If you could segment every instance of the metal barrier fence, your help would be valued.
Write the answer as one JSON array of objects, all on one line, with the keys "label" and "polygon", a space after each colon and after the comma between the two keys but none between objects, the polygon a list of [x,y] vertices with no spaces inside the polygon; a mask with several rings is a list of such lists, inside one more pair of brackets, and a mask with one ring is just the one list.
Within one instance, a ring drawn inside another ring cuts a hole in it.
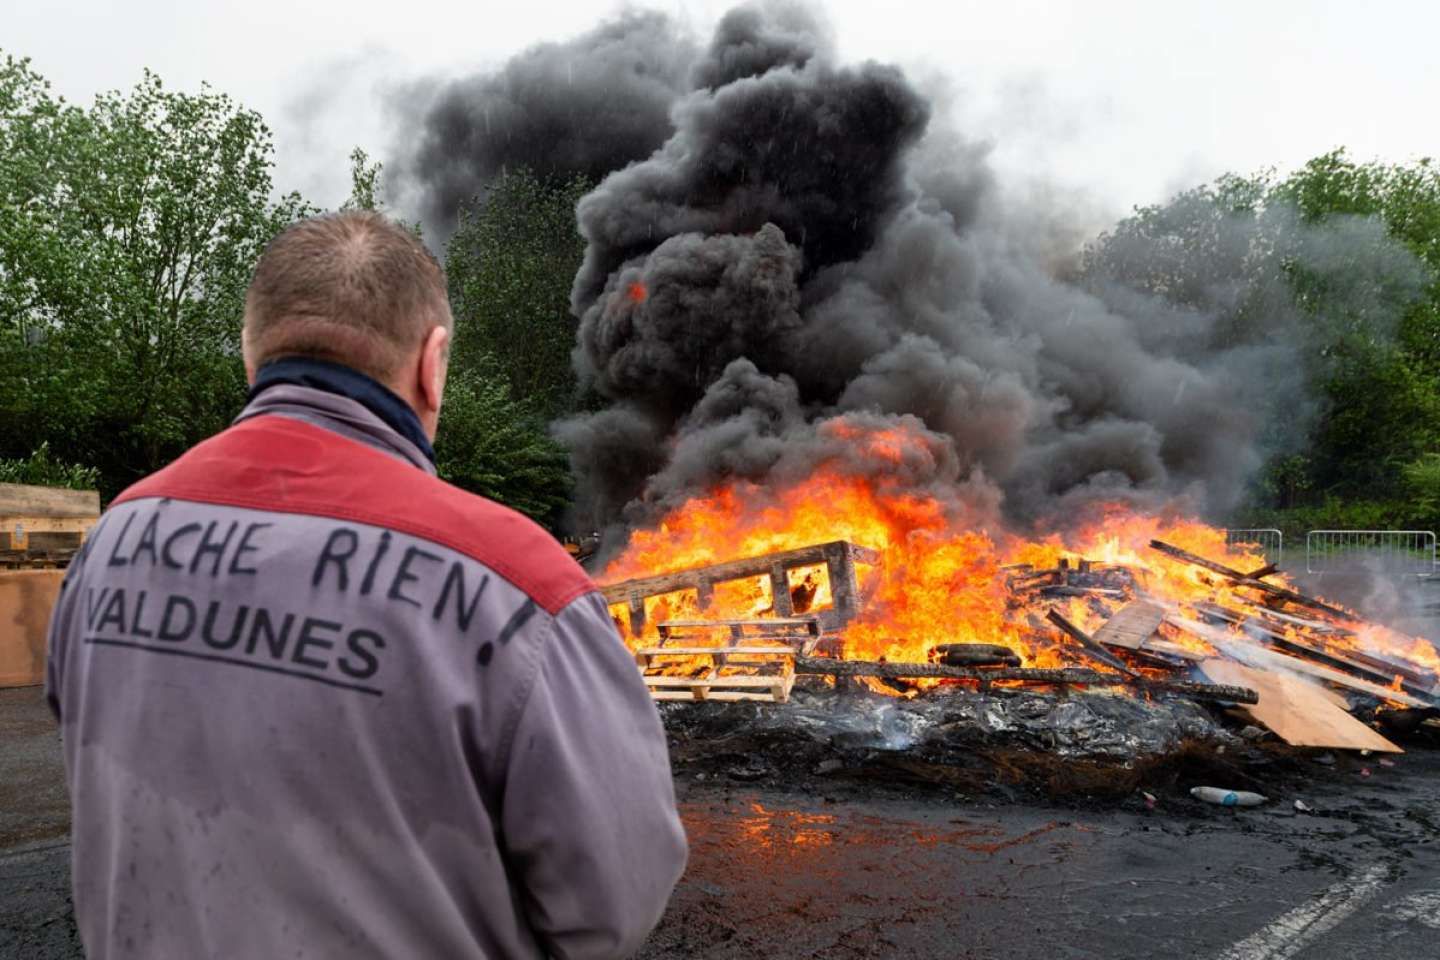
[{"label": "metal barrier fence", "polygon": [[1227,544],[1249,546],[1262,551],[1267,562],[1278,564],[1283,560],[1283,534],[1281,530],[1273,528],[1250,528],[1246,529],[1230,528],[1225,531]]},{"label": "metal barrier fence", "polygon": [[1436,533],[1429,531],[1395,530],[1316,530],[1308,532],[1306,540],[1306,568],[1309,573],[1370,571],[1403,575],[1433,576],[1436,572]]}]

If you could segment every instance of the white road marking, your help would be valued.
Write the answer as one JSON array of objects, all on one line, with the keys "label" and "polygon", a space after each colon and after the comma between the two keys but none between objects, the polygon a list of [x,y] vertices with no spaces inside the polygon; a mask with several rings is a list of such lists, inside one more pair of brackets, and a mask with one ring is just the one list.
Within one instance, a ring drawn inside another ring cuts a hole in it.
[{"label": "white road marking", "polygon": [[1440,929],[1440,892],[1429,892],[1412,895],[1398,902],[1387,911],[1387,915],[1400,921],[1414,921],[1433,929]]},{"label": "white road marking", "polygon": [[1334,885],[1323,892],[1318,898],[1287,913],[1246,939],[1235,944],[1219,956],[1216,960],[1290,960],[1314,940],[1336,927],[1380,892],[1385,883],[1386,867],[1376,863],[1362,873]]}]

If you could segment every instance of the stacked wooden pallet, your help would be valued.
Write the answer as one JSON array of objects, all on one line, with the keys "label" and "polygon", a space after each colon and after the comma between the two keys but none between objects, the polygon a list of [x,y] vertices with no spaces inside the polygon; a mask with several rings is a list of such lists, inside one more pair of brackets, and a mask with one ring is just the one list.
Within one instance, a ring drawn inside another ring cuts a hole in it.
[{"label": "stacked wooden pallet", "polygon": [[0,568],[37,568],[65,566],[98,520],[100,512],[98,493],[18,484],[0,484]]},{"label": "stacked wooden pallet", "polygon": [[[788,618],[732,619],[705,621],[666,621],[657,625],[659,645],[637,650],[635,656],[644,682],[655,700],[722,701],[756,700],[782,703],[787,701],[794,683],[796,655],[809,655],[820,641],[820,626],[816,617],[792,617]],[[715,639],[720,634],[721,643],[707,642]]]}]

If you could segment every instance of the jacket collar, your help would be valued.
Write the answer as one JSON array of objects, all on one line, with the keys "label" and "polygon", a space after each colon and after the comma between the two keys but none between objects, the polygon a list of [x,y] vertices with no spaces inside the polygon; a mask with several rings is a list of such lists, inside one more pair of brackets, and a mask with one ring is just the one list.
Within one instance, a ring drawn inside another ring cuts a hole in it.
[{"label": "jacket collar", "polygon": [[351,368],[320,360],[292,357],[269,362],[259,369],[246,406],[235,422],[264,414],[277,414],[308,421],[393,454],[430,473],[435,473],[434,451],[411,407],[381,383]]}]

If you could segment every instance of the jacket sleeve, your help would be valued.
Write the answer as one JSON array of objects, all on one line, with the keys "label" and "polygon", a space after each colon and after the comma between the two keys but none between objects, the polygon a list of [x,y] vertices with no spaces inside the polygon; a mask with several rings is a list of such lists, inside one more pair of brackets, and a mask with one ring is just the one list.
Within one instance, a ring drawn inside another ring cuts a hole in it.
[{"label": "jacket sleeve", "polygon": [[687,860],[685,837],[676,807],[664,732],[655,707],[600,598],[592,593],[572,603],[554,620],[552,636],[545,640],[536,679],[516,726],[507,765],[501,819],[507,853],[524,890],[531,927],[551,955],[566,960],[627,956],[636,951],[659,919]]},{"label": "jacket sleeve", "polygon": [[58,722],[62,719],[60,696],[62,687],[62,669],[77,606],[81,566],[84,552],[74,558],[63,579],[47,629],[45,679],[44,688],[45,698]]}]

